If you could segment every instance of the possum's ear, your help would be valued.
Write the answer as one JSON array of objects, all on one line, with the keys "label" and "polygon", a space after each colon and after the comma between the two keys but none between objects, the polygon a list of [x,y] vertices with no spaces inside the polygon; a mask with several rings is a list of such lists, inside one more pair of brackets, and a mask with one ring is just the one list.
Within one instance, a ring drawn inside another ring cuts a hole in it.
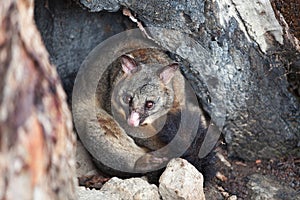
[{"label": "possum's ear", "polygon": [[164,84],[168,84],[171,80],[175,74],[175,73],[179,67],[179,64],[177,63],[172,63],[172,64],[165,66],[161,72],[159,74],[160,79],[162,80]]},{"label": "possum's ear", "polygon": [[137,69],[137,65],[134,59],[127,55],[122,55],[121,57],[121,61],[122,69],[126,74],[130,74],[134,73]]}]

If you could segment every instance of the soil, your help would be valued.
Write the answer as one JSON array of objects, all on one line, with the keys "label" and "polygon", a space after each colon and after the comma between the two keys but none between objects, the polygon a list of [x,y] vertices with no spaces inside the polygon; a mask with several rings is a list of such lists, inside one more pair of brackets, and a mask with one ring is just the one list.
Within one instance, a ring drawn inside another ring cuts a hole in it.
[{"label": "soil", "polygon": [[217,153],[217,157],[223,156],[226,160],[217,159],[216,163],[216,167],[218,171],[216,177],[213,179],[212,184],[215,188],[217,188],[224,193],[228,193],[231,195],[236,195],[238,199],[248,199],[248,189],[246,185],[249,180],[248,176],[255,174],[267,175],[271,176],[277,180],[284,185],[289,186],[295,190],[300,192],[300,158],[297,158],[289,156],[280,159],[260,160],[259,159],[253,162],[249,162],[245,161],[235,158],[229,158],[225,146],[220,146],[216,149]]}]

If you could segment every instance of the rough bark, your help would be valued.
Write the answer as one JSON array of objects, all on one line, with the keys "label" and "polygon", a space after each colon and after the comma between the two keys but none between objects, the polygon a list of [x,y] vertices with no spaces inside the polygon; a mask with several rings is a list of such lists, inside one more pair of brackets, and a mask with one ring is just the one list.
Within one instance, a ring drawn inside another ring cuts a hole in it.
[{"label": "rough bark", "polygon": [[49,1],[45,0],[36,0],[35,11],[35,19],[49,53],[51,62],[57,67],[57,70],[62,80],[63,86],[69,97],[71,97],[74,81],[78,70],[81,64],[90,51],[102,41],[113,35],[123,31],[127,29],[135,27],[135,24],[130,23],[129,19],[125,18],[119,13],[91,13],[81,7],[70,1],[53,0]]},{"label": "rough bark", "polygon": [[[211,55],[215,66],[214,70],[207,71],[191,66],[190,71],[186,76],[193,84],[207,111],[212,115],[213,105],[206,99],[213,99],[218,96],[223,95],[227,113],[227,117],[223,132],[230,149],[231,154],[247,160],[254,160],[260,158],[268,159],[288,155],[300,156],[299,142],[300,138],[300,116],[299,101],[297,100],[298,82],[294,80],[293,86],[287,81],[287,77],[299,77],[299,42],[297,38],[298,34],[292,34],[289,28],[290,24],[296,26],[295,19],[289,23],[289,18],[281,16],[280,10],[296,7],[291,15],[296,15],[296,11],[299,6],[296,2],[282,3],[282,1],[259,1],[251,3],[247,1],[199,1],[192,0],[186,1],[125,1],[92,1],[81,0],[80,3],[91,11],[97,12],[103,10],[114,11],[125,6],[131,9],[146,26],[152,26],[170,28],[188,33],[204,47]],[[215,78],[221,87],[216,87],[213,94],[203,95],[203,91],[199,90],[203,84],[201,80],[201,74]],[[168,42],[159,40],[168,37],[162,33],[152,33],[155,40],[168,49]],[[294,91],[295,97],[290,93],[287,88]],[[272,9],[271,2],[276,9]],[[291,29],[297,32],[298,28]]]},{"label": "rough bark", "polygon": [[0,199],[74,199],[75,173],[74,159],[75,151],[75,138],[72,129],[72,123],[70,113],[67,106],[65,94],[61,86],[60,81],[54,67],[49,64],[48,54],[43,44],[39,33],[35,26],[33,16],[33,0],[10,0],[0,2],[0,177]]},{"label": "rough bark", "polygon": [[[192,65],[188,66],[185,74],[193,86],[204,107],[210,115],[214,114],[211,110],[216,109],[212,103],[215,98],[222,96],[226,106],[226,121],[223,132],[232,156],[237,156],[243,159],[250,160],[261,158],[267,159],[275,157],[286,156],[287,154],[300,156],[300,139],[299,76],[299,36],[297,24],[297,9],[299,5],[295,0],[285,4],[281,1],[259,1],[253,2],[233,0],[204,1],[200,0],[176,1],[165,1],[143,0],[139,1],[117,0],[97,1],[77,0],[78,4],[92,12],[107,11],[115,11],[127,6],[144,25],[168,28],[185,32],[204,47],[211,57],[214,68],[208,68],[201,69]],[[68,6],[64,3],[55,1],[49,4],[52,22],[50,26],[54,28],[51,36],[48,35],[46,30],[41,29],[52,58],[52,61],[58,65],[58,70],[63,80],[65,88],[70,95],[75,74],[84,58],[93,47],[105,39],[104,33],[107,37],[119,31],[126,30],[126,27],[134,27],[126,19],[122,19],[119,14],[105,13],[98,13],[89,14],[75,6]],[[161,44],[162,48],[168,48],[168,43],[177,41],[160,41],[168,37],[162,33],[151,33],[156,41]],[[207,91],[207,83],[202,76],[213,77],[209,80],[218,81],[213,91]],[[47,20],[36,18],[42,28]],[[110,30],[105,28],[107,24],[115,28]],[[42,13],[37,8],[37,13],[40,17]],[[294,13],[295,17],[289,18]],[[85,41],[84,46],[81,41]],[[81,35],[76,33],[85,33]],[[63,34],[67,33],[67,37]]]}]

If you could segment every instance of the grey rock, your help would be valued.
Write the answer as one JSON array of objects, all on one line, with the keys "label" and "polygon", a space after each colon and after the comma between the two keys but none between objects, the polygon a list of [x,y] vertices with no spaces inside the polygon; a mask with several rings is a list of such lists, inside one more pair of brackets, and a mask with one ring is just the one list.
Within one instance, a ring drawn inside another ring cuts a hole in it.
[{"label": "grey rock", "polygon": [[165,171],[164,171],[159,180],[159,191],[161,195],[163,200],[205,200],[205,197],[203,189],[203,177],[201,173],[193,166],[185,160],[180,158],[176,158],[171,160],[168,164]]},{"label": "grey rock", "polygon": [[249,189],[249,199],[258,200],[268,199],[269,200],[299,200],[300,198],[299,193],[289,186],[283,185],[273,177],[265,175],[256,174],[252,174],[254,175],[249,176],[249,182],[248,180],[247,186]]}]

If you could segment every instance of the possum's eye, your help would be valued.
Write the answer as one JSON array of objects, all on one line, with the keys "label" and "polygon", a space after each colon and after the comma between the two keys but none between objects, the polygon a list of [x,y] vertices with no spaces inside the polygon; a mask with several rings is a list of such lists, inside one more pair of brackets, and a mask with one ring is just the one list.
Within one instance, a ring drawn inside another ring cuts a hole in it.
[{"label": "possum's eye", "polygon": [[131,104],[133,99],[134,98],[130,95],[127,94],[123,96],[123,102],[127,104]]},{"label": "possum's eye", "polygon": [[145,106],[146,109],[149,110],[153,108],[155,103],[152,101],[146,101]]}]

